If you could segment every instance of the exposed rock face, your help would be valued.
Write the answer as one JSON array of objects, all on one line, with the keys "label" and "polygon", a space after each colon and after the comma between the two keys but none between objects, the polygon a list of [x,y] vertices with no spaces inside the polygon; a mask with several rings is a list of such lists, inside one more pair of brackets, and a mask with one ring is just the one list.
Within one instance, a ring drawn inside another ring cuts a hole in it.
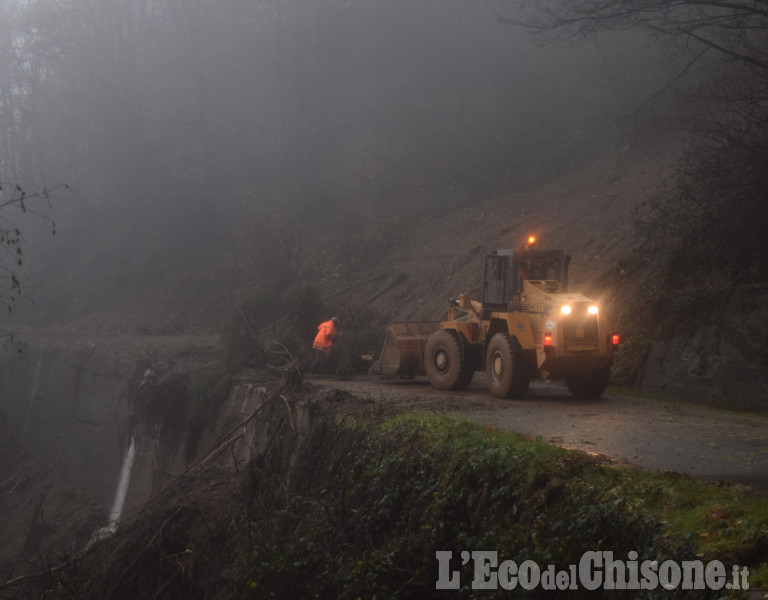
[{"label": "exposed rock face", "polygon": [[[204,448],[206,439],[235,422],[248,404],[241,396],[233,395],[234,406],[222,406],[220,411],[204,413],[190,409],[189,373],[205,368],[216,357],[216,345],[207,339],[175,346],[168,340],[89,340],[60,338],[31,340],[19,353],[7,347],[0,355],[0,528],[5,534],[0,550],[0,577],[9,580],[26,569],[20,558],[54,565],[62,552],[74,551],[86,544],[92,535],[114,528],[115,520],[136,510],[171,478],[183,471],[198,447]],[[197,417],[196,427],[189,427],[192,416]]]},{"label": "exposed rock face", "polygon": [[70,349],[63,346],[42,344],[24,347],[20,355],[7,349],[0,363],[0,418],[1,472],[0,517],[6,537],[0,548],[0,565],[5,566],[4,572],[10,572],[10,560],[20,556],[53,562],[59,552],[67,549],[62,540],[74,543],[86,539],[106,517],[112,503],[123,451],[120,424],[127,414],[126,393],[127,379],[122,365],[99,354],[96,348],[85,345]]},{"label": "exposed rock face", "polygon": [[642,389],[663,391],[692,401],[733,408],[768,410],[768,313],[764,307],[768,306],[768,294],[756,292],[747,300],[741,295],[731,297],[721,309],[719,318],[713,323],[689,333],[676,335],[670,339],[654,343],[643,370]]}]

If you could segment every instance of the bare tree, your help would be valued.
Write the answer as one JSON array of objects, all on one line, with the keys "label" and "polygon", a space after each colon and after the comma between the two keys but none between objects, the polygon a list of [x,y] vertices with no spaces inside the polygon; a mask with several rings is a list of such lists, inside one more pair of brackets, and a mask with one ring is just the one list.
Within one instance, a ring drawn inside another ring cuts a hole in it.
[{"label": "bare tree", "polygon": [[[750,260],[756,252],[765,255],[768,245],[761,229],[768,215],[766,199],[768,195],[768,126],[764,117],[768,109],[768,0],[551,0],[537,3],[535,9],[521,9],[517,15],[506,14],[499,18],[506,23],[522,23],[537,32],[561,38],[588,37],[607,31],[644,30],[686,59],[681,73],[668,85],[667,89],[695,70],[696,76],[688,79],[689,86],[679,86],[682,108],[675,124],[689,135],[690,144],[670,187],[651,201],[645,224],[649,237],[663,237],[671,242],[657,246],[679,286],[700,280],[703,273],[716,273],[725,286],[747,274],[758,281],[768,273],[762,261]],[[697,265],[693,271],[683,265]]]},{"label": "bare tree", "polygon": [[56,222],[50,217],[32,205],[40,201],[50,202],[55,192],[60,188],[68,189],[68,185],[63,185],[50,189],[44,189],[28,194],[19,184],[0,183],[0,250],[0,304],[4,305],[11,313],[16,302],[23,297],[22,284],[17,274],[18,270],[23,265],[23,234],[15,219],[8,218],[9,211],[16,210],[24,214],[30,214],[48,221],[51,226],[51,233],[56,235]]},{"label": "bare tree", "polygon": [[696,56],[703,49],[716,51],[729,59],[745,63],[764,70],[768,69],[768,47],[765,42],[768,29],[768,3],[764,0],[552,0],[537,4],[537,10],[532,14],[527,13],[517,16],[502,16],[501,21],[521,23],[538,31],[557,31],[565,35],[589,35],[608,30],[613,31],[641,28],[664,38],[683,38]]}]

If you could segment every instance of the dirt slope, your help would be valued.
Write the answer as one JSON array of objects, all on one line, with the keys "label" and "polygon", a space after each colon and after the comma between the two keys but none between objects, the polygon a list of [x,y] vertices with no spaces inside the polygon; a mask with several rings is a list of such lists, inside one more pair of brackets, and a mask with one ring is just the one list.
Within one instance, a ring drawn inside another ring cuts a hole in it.
[{"label": "dirt slope", "polygon": [[478,288],[483,254],[492,249],[518,247],[529,233],[537,233],[542,248],[561,248],[572,255],[571,284],[574,288],[588,291],[597,279],[611,274],[633,244],[633,212],[661,182],[674,163],[677,146],[674,140],[661,138],[647,141],[634,147],[621,149],[614,156],[602,158],[583,171],[570,173],[538,189],[474,203],[461,211],[438,215],[418,227],[406,245],[395,250],[378,271],[380,279],[351,291],[344,298],[370,307],[391,320],[424,320],[440,318],[450,298]]}]

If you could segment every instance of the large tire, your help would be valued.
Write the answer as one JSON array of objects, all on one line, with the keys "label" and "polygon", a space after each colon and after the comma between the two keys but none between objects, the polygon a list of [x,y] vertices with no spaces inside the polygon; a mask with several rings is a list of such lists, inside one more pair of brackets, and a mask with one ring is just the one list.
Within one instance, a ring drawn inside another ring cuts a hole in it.
[{"label": "large tire", "polygon": [[511,338],[508,334],[501,332],[494,335],[489,342],[486,354],[486,377],[490,391],[496,397],[509,399],[522,397],[527,391],[530,381],[530,373],[527,372],[523,354],[516,341]]},{"label": "large tire", "polygon": [[610,378],[610,364],[606,366],[589,373],[569,376],[565,378],[567,386],[572,395],[578,398],[590,399],[599,397],[605,392]]},{"label": "large tire", "polygon": [[425,370],[430,382],[435,389],[446,390],[460,390],[466,388],[473,376],[474,370],[465,356],[459,334],[452,330],[440,329],[431,335],[425,349]]}]

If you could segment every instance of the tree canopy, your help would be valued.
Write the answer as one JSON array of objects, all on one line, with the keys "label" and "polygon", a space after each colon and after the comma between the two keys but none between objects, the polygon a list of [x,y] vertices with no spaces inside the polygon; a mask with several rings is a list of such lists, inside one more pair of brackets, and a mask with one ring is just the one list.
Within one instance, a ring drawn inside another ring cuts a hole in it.
[{"label": "tree canopy", "polygon": [[552,0],[539,4],[532,18],[523,18],[526,25],[540,31],[557,29],[564,33],[587,35],[606,30],[621,30],[641,28],[659,36],[670,37],[683,37],[694,53],[698,53],[696,47],[717,51],[729,59],[740,61],[761,69],[768,69],[768,49],[765,42],[765,35],[768,30],[768,3],[763,0],[731,0],[725,1],[699,0]]},{"label": "tree canopy", "polygon": [[509,191],[545,181],[614,147],[622,133],[613,120],[631,106],[638,89],[652,85],[669,66],[654,53],[637,54],[637,40],[622,41],[617,53],[642,65],[640,76],[600,50],[586,47],[576,56],[567,49],[534,46],[526,36],[499,25],[485,3],[460,0],[205,0],[103,0],[0,1],[0,180],[18,182],[25,190],[41,189],[45,182],[70,182],[78,200],[56,216],[70,243],[50,253],[36,277],[65,276],[69,287],[56,301],[75,302],[88,286],[104,305],[134,290],[160,285],[187,266],[225,265],[233,276],[283,286],[311,277],[333,262],[323,251],[331,238],[338,247],[333,251],[364,266],[380,254],[365,241],[374,239],[389,247],[407,219],[445,210],[447,204],[487,199],[490,184]]},{"label": "tree canopy", "polygon": [[768,254],[768,242],[762,228],[768,217],[768,99],[768,2],[762,0],[552,0],[536,4],[535,10],[501,16],[505,22],[523,23],[538,33],[564,37],[591,36],[603,31],[642,30],[662,41],[670,52],[682,57],[685,67],[663,87],[648,93],[674,93],[684,98],[681,110],[671,125],[687,133],[691,142],[671,186],[654,198],[645,214],[646,249],[662,249],[676,285],[702,284],[713,277],[726,283],[737,280],[766,281],[768,268],[754,256]]}]

